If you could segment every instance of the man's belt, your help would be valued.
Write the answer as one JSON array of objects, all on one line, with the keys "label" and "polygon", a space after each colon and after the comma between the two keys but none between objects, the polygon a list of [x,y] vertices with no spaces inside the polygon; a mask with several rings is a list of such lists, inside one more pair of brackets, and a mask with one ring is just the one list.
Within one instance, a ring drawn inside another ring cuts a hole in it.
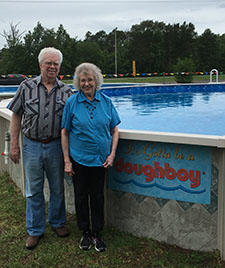
[{"label": "man's belt", "polygon": [[41,140],[43,139],[36,139],[28,137],[27,138],[33,141],[42,143],[43,144],[47,144],[55,140],[59,139],[59,137],[56,138],[50,137],[46,139]]}]

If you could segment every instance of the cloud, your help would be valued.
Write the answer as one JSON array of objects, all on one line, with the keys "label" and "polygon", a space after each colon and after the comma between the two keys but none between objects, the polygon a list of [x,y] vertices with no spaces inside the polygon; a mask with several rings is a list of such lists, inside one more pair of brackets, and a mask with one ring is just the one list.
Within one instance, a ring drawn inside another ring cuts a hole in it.
[{"label": "cloud", "polygon": [[[106,0],[72,1],[53,1],[14,1],[14,3],[8,3],[11,1],[0,1],[0,33],[9,30],[10,23],[16,24],[20,22],[19,26],[20,32],[27,31],[32,31],[39,21],[43,27],[57,29],[60,24],[62,24],[71,37],[78,37],[78,39],[83,39],[88,30],[94,34],[102,29],[108,33],[116,27],[120,30],[126,31],[131,29],[132,25],[137,24],[145,20],[162,21],[166,23],[183,23],[184,21],[193,23],[198,34],[201,34],[206,28],[210,28],[215,33],[221,34],[224,33],[224,11],[225,5],[221,0],[209,1],[211,0],[197,1],[192,0],[186,1],[181,0],[179,1],[153,1],[149,0],[144,1],[118,0]],[[0,48],[2,48],[5,42],[4,38],[0,36]]]}]

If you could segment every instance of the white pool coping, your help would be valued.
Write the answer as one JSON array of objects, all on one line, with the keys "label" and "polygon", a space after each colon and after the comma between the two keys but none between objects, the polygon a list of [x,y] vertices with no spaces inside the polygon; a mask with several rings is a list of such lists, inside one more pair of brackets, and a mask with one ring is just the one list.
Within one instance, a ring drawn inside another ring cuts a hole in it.
[{"label": "white pool coping", "polygon": [[119,129],[119,135],[120,139],[137,140],[147,141],[160,142],[169,143],[182,144],[186,144],[203,146],[207,146],[221,148],[225,148],[225,136],[208,135],[194,134],[179,133],[167,132],[159,132],[149,131],[133,130]]},{"label": "white pool coping", "polygon": [[8,99],[4,99],[0,101],[0,116],[10,121],[11,121],[12,112],[8,109],[6,108],[8,104],[11,100],[12,98]]}]

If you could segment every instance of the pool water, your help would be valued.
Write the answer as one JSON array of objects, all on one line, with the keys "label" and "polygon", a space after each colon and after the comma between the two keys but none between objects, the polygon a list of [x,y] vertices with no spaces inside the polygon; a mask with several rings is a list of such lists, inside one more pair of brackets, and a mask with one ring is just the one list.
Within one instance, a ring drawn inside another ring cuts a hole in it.
[{"label": "pool water", "polygon": [[175,93],[169,93],[147,94],[142,95],[111,96],[111,98],[120,116],[121,120],[120,129],[140,130],[153,131],[187,133],[197,134],[216,135],[225,135],[225,92],[179,92]]},{"label": "pool water", "polygon": [[[171,132],[197,134],[216,135],[220,136],[225,134],[225,83],[188,84],[160,85],[125,83],[102,84],[102,92],[110,97],[118,110],[122,122],[119,126],[120,129],[139,130],[152,131]],[[18,86],[0,86],[0,99],[2,94],[11,92],[15,94]],[[73,85],[69,86],[74,89]]]}]

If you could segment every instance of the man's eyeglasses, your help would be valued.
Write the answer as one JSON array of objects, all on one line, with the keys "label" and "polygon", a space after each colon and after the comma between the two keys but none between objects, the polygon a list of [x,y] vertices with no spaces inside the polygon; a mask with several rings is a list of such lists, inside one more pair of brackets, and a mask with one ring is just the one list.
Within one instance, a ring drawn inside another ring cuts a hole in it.
[{"label": "man's eyeglasses", "polygon": [[54,65],[54,67],[58,67],[59,66],[59,62],[48,62],[48,61],[43,63],[48,66]]}]

